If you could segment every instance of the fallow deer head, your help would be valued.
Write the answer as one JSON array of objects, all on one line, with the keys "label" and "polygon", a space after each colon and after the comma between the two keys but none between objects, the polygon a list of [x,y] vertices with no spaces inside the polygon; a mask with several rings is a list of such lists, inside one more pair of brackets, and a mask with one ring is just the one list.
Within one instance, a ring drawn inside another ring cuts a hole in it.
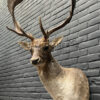
[{"label": "fallow deer head", "polygon": [[32,36],[32,34],[29,34],[24,31],[21,27],[19,23],[17,22],[14,14],[14,10],[17,5],[23,1],[24,0],[8,0],[8,7],[10,14],[11,14],[15,29],[10,29],[12,28],[7,27],[7,29],[13,32],[14,32],[19,35],[22,36],[29,38],[32,41],[28,43],[29,42],[22,42],[22,41],[18,43],[26,50],[30,50],[30,51],[32,55],[32,56],[31,60],[32,64],[37,65],[45,63],[51,60],[50,58],[52,49],[60,43],[62,39],[62,37],[55,38],[52,42],[49,42],[49,37],[51,34],[59,29],[60,29],[70,22],[72,18],[75,6],[75,0],[71,0],[71,8],[69,16],[67,17],[65,21],[56,27],[52,28],[53,29],[47,30],[45,31],[42,24],[41,17],[39,19],[39,23],[42,34],[43,32],[43,37],[37,39]]}]

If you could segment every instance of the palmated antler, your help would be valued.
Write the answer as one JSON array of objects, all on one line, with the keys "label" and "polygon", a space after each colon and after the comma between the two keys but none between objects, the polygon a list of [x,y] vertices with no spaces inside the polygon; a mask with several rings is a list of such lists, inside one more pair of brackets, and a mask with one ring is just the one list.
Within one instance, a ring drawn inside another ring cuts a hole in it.
[{"label": "palmated antler", "polygon": [[34,38],[31,34],[26,34],[23,29],[22,29],[20,25],[16,20],[14,13],[14,10],[17,5],[23,1],[24,0],[8,0],[8,8],[10,13],[12,17],[13,22],[15,27],[15,30],[8,27],[6,28],[9,30],[16,33],[17,34],[21,36],[24,36],[32,40],[33,42]]},{"label": "palmated antler", "polygon": [[50,35],[54,32],[63,27],[71,21],[75,7],[76,3],[76,0],[71,0],[71,9],[70,14],[63,23],[62,23],[56,27],[53,28],[49,30],[45,31],[42,24],[41,18],[39,18],[39,20],[40,28],[45,38],[49,38]]}]

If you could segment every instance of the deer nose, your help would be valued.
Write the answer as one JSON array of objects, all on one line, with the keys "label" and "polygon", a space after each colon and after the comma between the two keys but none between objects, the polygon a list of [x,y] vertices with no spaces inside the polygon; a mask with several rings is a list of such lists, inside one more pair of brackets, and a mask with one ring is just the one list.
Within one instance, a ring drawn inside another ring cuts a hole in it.
[{"label": "deer nose", "polygon": [[38,64],[39,62],[39,58],[37,59],[35,59],[31,61],[33,65],[34,64]]}]

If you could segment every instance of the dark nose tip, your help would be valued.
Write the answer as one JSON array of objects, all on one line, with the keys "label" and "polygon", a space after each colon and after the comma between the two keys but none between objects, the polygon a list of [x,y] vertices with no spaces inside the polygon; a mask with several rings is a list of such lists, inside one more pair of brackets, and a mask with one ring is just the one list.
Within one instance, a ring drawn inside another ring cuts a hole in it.
[{"label": "dark nose tip", "polygon": [[39,59],[34,59],[36,60],[32,60],[32,64],[38,64],[39,63]]}]

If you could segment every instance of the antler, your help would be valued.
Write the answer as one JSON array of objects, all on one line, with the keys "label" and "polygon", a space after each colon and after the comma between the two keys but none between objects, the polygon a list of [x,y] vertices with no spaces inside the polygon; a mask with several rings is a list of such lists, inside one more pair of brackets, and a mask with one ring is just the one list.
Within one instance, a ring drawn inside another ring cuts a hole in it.
[{"label": "antler", "polygon": [[71,9],[70,14],[63,23],[57,26],[58,27],[54,27],[54,28],[49,30],[45,32],[45,31],[42,24],[41,18],[39,18],[39,20],[40,28],[45,38],[47,38],[54,32],[63,27],[71,21],[75,7],[76,3],[76,0],[71,0]]},{"label": "antler", "polygon": [[23,1],[24,0],[8,0],[8,8],[10,13],[12,17],[13,22],[15,27],[15,30],[8,27],[6,28],[9,30],[16,33],[17,34],[21,36],[24,36],[32,40],[33,42],[34,38],[31,34],[26,34],[23,29],[22,29],[20,25],[16,20],[14,13],[14,10],[17,5]]}]

